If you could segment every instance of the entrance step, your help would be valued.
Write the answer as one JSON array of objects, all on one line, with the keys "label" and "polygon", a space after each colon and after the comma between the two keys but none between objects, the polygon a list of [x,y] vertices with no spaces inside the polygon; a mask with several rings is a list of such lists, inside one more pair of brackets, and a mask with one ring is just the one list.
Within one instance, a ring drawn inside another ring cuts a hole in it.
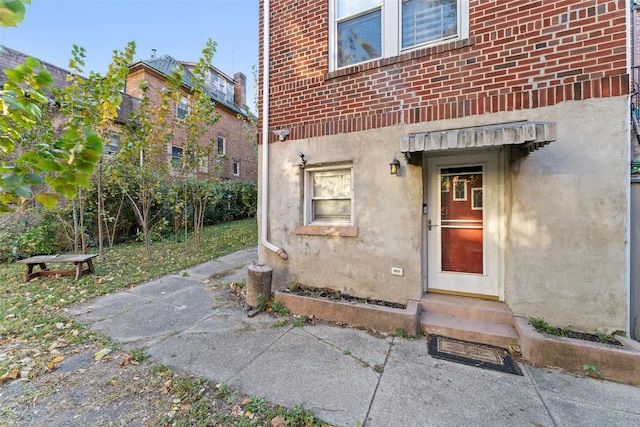
[{"label": "entrance step", "polygon": [[420,326],[424,333],[444,336],[469,341],[493,345],[505,348],[518,344],[519,338],[512,323],[512,313],[504,303],[467,297],[456,296],[430,293],[425,295],[420,303],[422,310],[420,317]]}]

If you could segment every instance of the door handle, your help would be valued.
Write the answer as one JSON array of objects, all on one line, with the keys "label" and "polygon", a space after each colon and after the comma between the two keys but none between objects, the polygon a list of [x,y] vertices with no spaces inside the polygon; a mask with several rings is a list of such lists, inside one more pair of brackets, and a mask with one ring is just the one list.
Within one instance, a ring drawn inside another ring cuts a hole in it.
[{"label": "door handle", "polygon": [[434,224],[432,224],[432,220],[430,218],[428,221],[428,230],[431,231],[433,227],[437,227],[440,225]]}]

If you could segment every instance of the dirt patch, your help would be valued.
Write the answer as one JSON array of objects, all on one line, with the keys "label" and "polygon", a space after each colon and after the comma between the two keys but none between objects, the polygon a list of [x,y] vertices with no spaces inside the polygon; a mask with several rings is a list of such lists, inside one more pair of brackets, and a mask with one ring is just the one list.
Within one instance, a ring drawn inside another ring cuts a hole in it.
[{"label": "dirt patch", "polygon": [[533,317],[529,318],[529,322],[536,331],[540,333],[544,333],[549,335],[560,336],[587,341],[596,342],[618,346],[622,346],[622,344],[612,335],[601,333],[589,333],[574,331],[571,327],[559,328],[551,325],[542,319]]},{"label": "dirt patch", "polygon": [[336,290],[321,288],[303,286],[298,284],[293,284],[282,291],[304,296],[328,298],[327,299],[344,301],[355,302],[363,304],[368,304],[400,309],[405,309],[406,305],[374,299],[361,298],[346,294]]},{"label": "dirt patch", "polygon": [[167,413],[171,411],[172,390],[164,385],[163,376],[153,372],[151,363],[134,363],[122,364],[128,355],[125,351],[116,352],[96,363],[93,355],[101,349],[91,346],[83,346],[72,351],[53,371],[39,376],[27,382],[19,380],[0,386],[0,415],[3,425],[12,426],[55,425],[91,425],[96,426],[117,425],[140,426],[153,425]]}]

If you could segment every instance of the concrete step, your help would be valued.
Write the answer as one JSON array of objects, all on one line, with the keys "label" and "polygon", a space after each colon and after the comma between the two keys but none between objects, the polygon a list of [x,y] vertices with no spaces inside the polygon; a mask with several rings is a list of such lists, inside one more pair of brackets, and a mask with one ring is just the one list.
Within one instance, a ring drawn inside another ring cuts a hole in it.
[{"label": "concrete step", "polygon": [[508,349],[510,346],[518,344],[519,338],[517,333],[512,325],[504,322],[496,322],[463,317],[431,312],[427,311],[423,311],[420,316],[420,326],[423,333],[444,336],[474,342],[492,345]]},{"label": "concrete step", "polygon": [[504,303],[497,301],[486,300],[475,298],[451,295],[432,293],[427,293],[422,299],[420,303],[423,312],[437,313],[444,314],[455,317],[462,317],[470,319],[483,320],[492,322],[512,324],[512,314],[508,307]]}]

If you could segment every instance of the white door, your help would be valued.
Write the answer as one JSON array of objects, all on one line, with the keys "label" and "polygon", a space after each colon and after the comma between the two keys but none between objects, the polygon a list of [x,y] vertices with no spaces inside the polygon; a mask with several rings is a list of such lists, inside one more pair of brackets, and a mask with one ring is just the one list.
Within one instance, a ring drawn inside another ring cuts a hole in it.
[{"label": "white door", "polygon": [[502,237],[503,181],[500,153],[493,152],[484,154],[427,158],[427,283],[428,291],[495,299],[502,299]]}]

